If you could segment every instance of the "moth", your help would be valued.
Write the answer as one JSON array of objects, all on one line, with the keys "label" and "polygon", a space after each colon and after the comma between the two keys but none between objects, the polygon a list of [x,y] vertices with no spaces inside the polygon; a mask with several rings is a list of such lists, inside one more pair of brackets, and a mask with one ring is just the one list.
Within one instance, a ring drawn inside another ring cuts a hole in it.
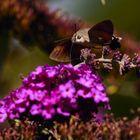
[{"label": "moth", "polygon": [[104,46],[109,45],[112,50],[119,48],[120,48],[120,42],[121,38],[119,37],[115,37],[113,34],[114,29],[113,24],[111,20],[105,20],[103,21],[98,23],[90,28],[86,28],[78,30],[76,33],[74,33],[72,37],[59,41],[58,42],[57,46],[54,48],[49,57],[51,57],[49,58],[58,62],[69,62],[74,58],[79,58],[80,54],[80,50],[84,48],[90,47],[90,48],[94,47],[98,45],[99,46]]}]

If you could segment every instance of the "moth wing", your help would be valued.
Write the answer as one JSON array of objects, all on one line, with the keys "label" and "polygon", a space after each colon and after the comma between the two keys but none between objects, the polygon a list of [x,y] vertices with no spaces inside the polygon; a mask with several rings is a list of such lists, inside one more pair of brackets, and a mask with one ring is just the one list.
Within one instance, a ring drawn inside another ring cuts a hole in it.
[{"label": "moth wing", "polygon": [[113,24],[111,20],[105,20],[95,25],[89,29],[88,33],[90,41],[93,42],[98,43],[98,42],[100,38],[102,39],[104,43],[109,43],[107,42],[111,41],[113,34],[113,27],[114,29]]},{"label": "moth wing", "polygon": [[51,53],[49,57],[50,59],[58,62],[70,62],[71,61],[70,54],[68,50],[69,49],[65,49],[67,48],[63,45],[59,45],[55,47]]}]

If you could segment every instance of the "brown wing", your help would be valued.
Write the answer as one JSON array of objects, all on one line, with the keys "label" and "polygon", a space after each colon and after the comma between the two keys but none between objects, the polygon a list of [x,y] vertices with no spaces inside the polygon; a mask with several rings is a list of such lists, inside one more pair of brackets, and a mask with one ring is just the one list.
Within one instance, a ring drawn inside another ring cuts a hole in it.
[{"label": "brown wing", "polygon": [[102,43],[109,43],[107,42],[111,41],[113,34],[113,26],[112,21],[108,20],[105,20],[101,22],[92,27],[88,32],[89,38],[91,42],[95,43],[99,43],[100,39],[104,42]]},{"label": "brown wing", "polygon": [[66,42],[58,45],[54,48],[49,57],[51,59],[58,62],[71,62],[72,64],[76,64],[80,62],[80,59],[81,49],[85,48],[84,47],[80,45],[76,44],[72,44],[71,40],[70,40]]},{"label": "brown wing", "polygon": [[69,52],[65,46],[59,45],[60,46],[56,46],[51,53],[49,57],[51,59],[58,62],[70,62],[71,61],[70,54]]}]

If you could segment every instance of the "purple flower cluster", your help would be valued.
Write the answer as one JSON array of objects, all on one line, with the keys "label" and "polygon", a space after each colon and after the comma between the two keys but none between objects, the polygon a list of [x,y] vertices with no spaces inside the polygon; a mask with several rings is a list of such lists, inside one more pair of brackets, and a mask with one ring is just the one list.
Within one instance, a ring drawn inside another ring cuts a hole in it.
[{"label": "purple flower cluster", "polygon": [[122,52],[121,54],[120,51],[117,51],[113,53],[112,59],[115,61],[121,61],[121,60],[123,56]]},{"label": "purple flower cluster", "polygon": [[132,61],[139,69],[140,67],[140,56],[136,53],[135,53],[133,58]]},{"label": "purple flower cluster", "polygon": [[101,57],[97,58],[93,51],[91,49],[87,49],[87,48],[81,50],[81,57],[80,55],[81,60],[85,62],[87,64],[94,67],[95,69],[99,69],[103,67],[105,69],[109,71],[110,71],[114,68],[113,67],[112,63],[118,63],[119,67],[119,71],[120,75],[123,75],[132,69],[135,69],[136,71],[137,76],[139,76],[140,78],[140,56],[138,54],[134,54],[134,57],[132,58],[130,58],[130,56],[126,54],[122,54],[120,51],[116,51],[112,50],[109,48],[107,47],[109,46],[104,46],[102,49],[102,53]]},{"label": "purple flower cluster", "polygon": [[28,118],[39,117],[45,120],[56,120],[56,118],[68,118],[72,115],[76,115],[77,114],[83,118],[87,119],[89,117],[93,117],[93,113],[98,113],[98,107],[104,105],[102,106],[109,110],[109,100],[105,92],[105,87],[102,82],[101,78],[87,65],[83,64],[78,67],[79,68],[75,67],[70,64],[65,65],[61,64],[62,65],[52,66],[47,65],[43,66],[38,66],[34,71],[30,73],[28,77],[23,79],[23,83],[21,87],[11,92],[9,96],[5,97],[4,99],[0,101],[0,122],[4,122],[7,119],[13,119],[17,118],[19,119],[23,117],[30,117]]}]

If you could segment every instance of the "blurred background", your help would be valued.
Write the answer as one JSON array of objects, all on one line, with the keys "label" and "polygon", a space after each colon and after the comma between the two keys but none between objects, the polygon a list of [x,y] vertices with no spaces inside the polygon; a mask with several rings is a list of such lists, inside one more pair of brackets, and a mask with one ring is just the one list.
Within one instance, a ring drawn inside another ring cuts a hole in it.
[{"label": "blurred background", "polygon": [[[6,0],[0,2],[0,98],[2,98],[7,95],[8,95],[11,90],[18,88],[21,84],[21,75],[25,76],[29,73],[36,67],[40,65],[47,64],[45,63],[52,65],[57,64],[48,58],[48,55],[50,52],[51,41],[62,37],[66,35],[66,33],[60,34],[64,27],[68,31],[74,32],[70,25],[74,23],[66,21],[72,19],[78,19],[79,23],[83,21],[91,25],[99,22],[105,19],[111,19],[114,25],[115,30],[119,36],[123,36],[122,49],[126,52],[131,55],[135,52],[140,53],[140,28],[139,9],[140,1],[136,0],[135,1],[121,0],[101,0],[86,0],[88,1],[82,0],[33,0],[35,1],[27,0]],[[132,71],[123,76],[119,76],[119,75],[116,71],[109,73],[103,72],[100,73],[104,81],[107,88],[107,91],[110,97],[110,101],[113,113],[117,116],[124,116],[128,115],[131,108],[135,109],[140,106],[140,79],[136,76],[134,71]],[[63,21],[59,20],[60,16]]]}]

